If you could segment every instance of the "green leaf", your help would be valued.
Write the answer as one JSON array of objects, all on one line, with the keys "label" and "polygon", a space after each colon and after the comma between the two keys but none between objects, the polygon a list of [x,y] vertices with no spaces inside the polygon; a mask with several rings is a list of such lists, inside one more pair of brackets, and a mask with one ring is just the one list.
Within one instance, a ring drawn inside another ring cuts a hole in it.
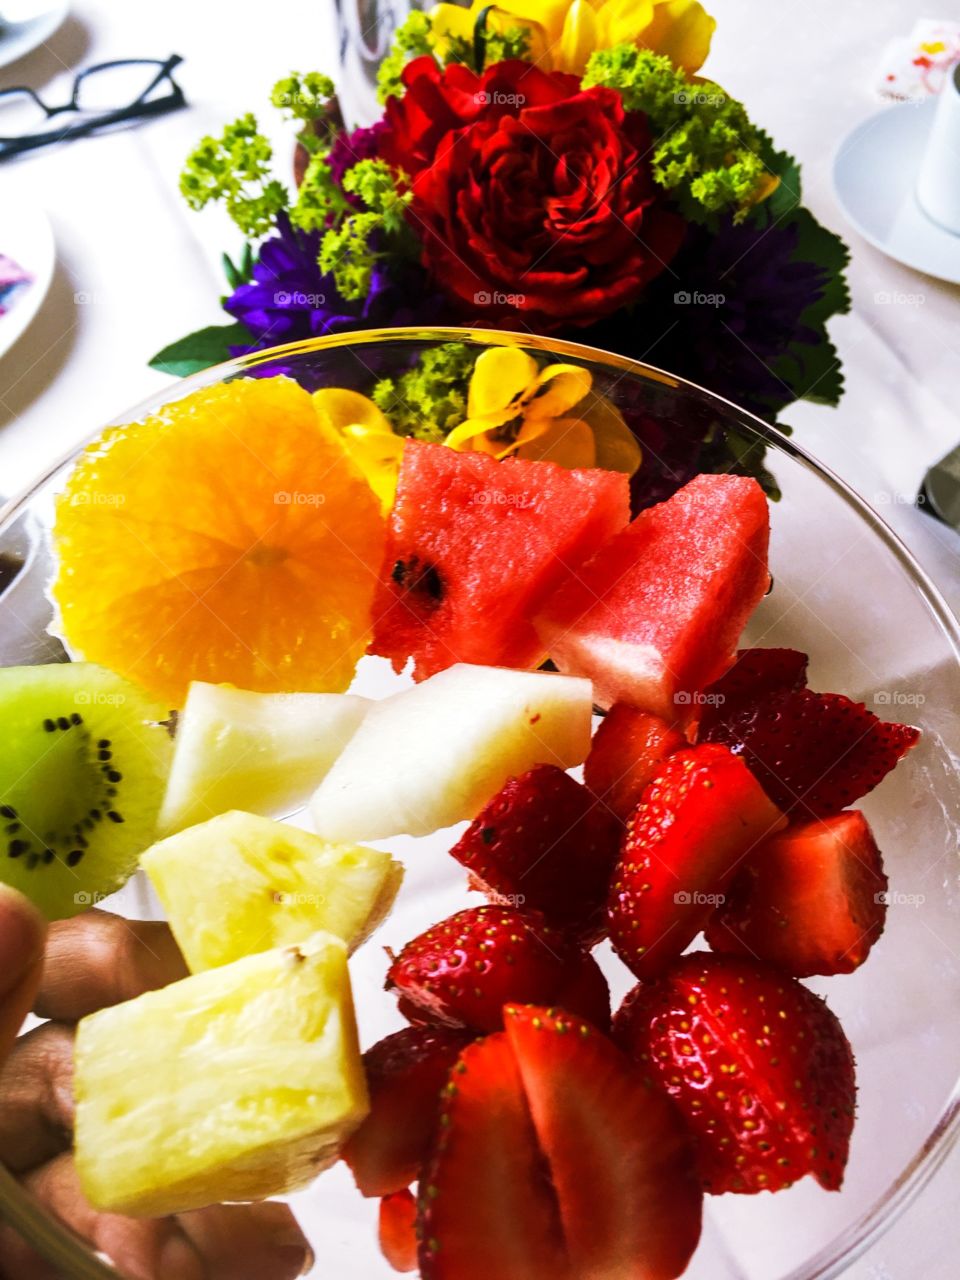
[{"label": "green leaf", "polygon": [[850,306],[850,295],[844,272],[850,257],[849,250],[842,239],[820,223],[807,208],[798,208],[793,214],[790,220],[798,231],[798,243],[794,260],[814,262],[829,274],[822,297],[805,312],[803,319],[805,323],[821,323],[833,314],[849,312]]},{"label": "green leaf", "polygon": [[229,285],[232,290],[235,290],[243,283],[240,271],[226,252],[223,252],[221,260],[225,276]]},{"label": "green leaf", "polygon": [[149,366],[165,373],[177,376],[187,376],[220,363],[231,358],[230,346],[247,345],[254,343],[254,337],[242,323],[235,322],[227,325],[214,325],[203,328],[176,341],[161,350],[148,362]]}]

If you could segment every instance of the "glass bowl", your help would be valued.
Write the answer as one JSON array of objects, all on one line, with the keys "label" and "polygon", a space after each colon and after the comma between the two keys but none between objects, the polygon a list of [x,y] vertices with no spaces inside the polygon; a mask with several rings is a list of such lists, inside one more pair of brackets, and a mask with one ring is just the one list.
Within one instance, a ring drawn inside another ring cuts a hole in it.
[{"label": "glass bowl", "polygon": [[[707,1198],[703,1240],[688,1273],[691,1280],[807,1280],[836,1276],[890,1224],[941,1163],[957,1135],[960,1103],[960,896],[957,878],[960,733],[960,631],[936,590],[880,518],[836,478],[776,430],[702,389],[643,364],[567,342],[478,330],[392,330],[309,341],[234,361],[175,384],[117,420],[130,422],[200,387],[253,372],[283,371],[309,386],[344,385],[362,389],[376,376],[401,373],[416,353],[446,341],[517,346],[588,366],[601,390],[621,409],[640,410],[669,436],[692,424],[763,443],[783,497],[772,506],[771,565],[775,586],[750,623],[747,643],[798,648],[811,654],[811,685],[860,698],[886,718],[916,722],[924,731],[921,744],[885,783],[862,802],[885,856],[891,885],[887,927],[866,965],[852,975],[810,982],[840,1017],[858,1058],[859,1109],[843,1191],[829,1194],[807,1177],[786,1193]],[[462,870],[448,855],[452,832],[382,842],[407,863],[407,879],[392,917],[351,962],[364,1047],[401,1025],[393,1000],[383,992],[385,945],[398,949],[421,929],[470,903]],[[44,591],[50,567],[45,541],[54,494],[65,478],[69,458],[0,512],[0,550],[19,555],[25,566],[0,596],[0,664],[63,659],[63,651],[43,633],[49,612]],[[392,1274],[376,1246],[376,1202],[362,1200],[341,1164],[290,1200],[317,1254],[316,1274],[347,1280],[380,1280]],[[0,1212],[69,1276],[104,1280],[118,1275],[0,1169]],[[353,688],[378,697],[405,684],[380,659],[364,658]],[[132,916],[157,915],[147,888],[136,879],[107,906]],[[598,954],[611,980],[615,1004],[632,982],[604,945]]]}]

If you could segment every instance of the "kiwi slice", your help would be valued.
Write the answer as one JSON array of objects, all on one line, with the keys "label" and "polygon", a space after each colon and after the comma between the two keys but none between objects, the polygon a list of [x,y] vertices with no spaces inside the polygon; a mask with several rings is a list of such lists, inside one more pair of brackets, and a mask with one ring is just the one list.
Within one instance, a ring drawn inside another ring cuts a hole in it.
[{"label": "kiwi slice", "polygon": [[135,870],[140,853],[152,842],[170,765],[172,742],[162,719],[169,713],[134,685],[102,667],[86,663],[0,668],[0,879],[26,894],[50,920],[75,915],[121,887]]}]

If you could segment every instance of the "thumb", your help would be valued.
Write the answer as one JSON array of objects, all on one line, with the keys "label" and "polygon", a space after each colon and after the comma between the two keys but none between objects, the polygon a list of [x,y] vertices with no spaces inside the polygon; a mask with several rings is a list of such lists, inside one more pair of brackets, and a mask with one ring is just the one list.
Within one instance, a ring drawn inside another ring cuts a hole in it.
[{"label": "thumb", "polygon": [[37,909],[22,895],[5,884],[0,883],[0,1061],[5,1057],[32,1005],[41,974],[43,951],[46,938],[46,924]]}]

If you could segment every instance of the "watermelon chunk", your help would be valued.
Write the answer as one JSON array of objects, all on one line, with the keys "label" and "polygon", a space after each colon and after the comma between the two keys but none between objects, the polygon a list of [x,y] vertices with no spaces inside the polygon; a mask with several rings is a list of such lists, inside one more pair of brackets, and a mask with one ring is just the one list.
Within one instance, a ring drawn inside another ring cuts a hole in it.
[{"label": "watermelon chunk", "polygon": [[531,622],[548,597],[629,520],[628,477],[599,469],[569,470],[549,462],[512,459],[499,462],[485,453],[462,453],[440,445],[409,443],[404,449],[395,504],[390,517],[380,591],[374,608],[375,626],[371,651],[390,659],[399,672],[412,656],[418,681],[458,662],[529,669],[539,664],[546,652]]},{"label": "watermelon chunk", "polygon": [[536,620],[537,631],[559,669],[592,678],[595,700],[605,706],[624,701],[670,721],[687,720],[696,709],[696,694],[729,668],[739,637],[749,617],[768,588],[769,513],[762,489],[753,479],[726,475],[699,475],[666,502],[644,511],[549,601]]}]

